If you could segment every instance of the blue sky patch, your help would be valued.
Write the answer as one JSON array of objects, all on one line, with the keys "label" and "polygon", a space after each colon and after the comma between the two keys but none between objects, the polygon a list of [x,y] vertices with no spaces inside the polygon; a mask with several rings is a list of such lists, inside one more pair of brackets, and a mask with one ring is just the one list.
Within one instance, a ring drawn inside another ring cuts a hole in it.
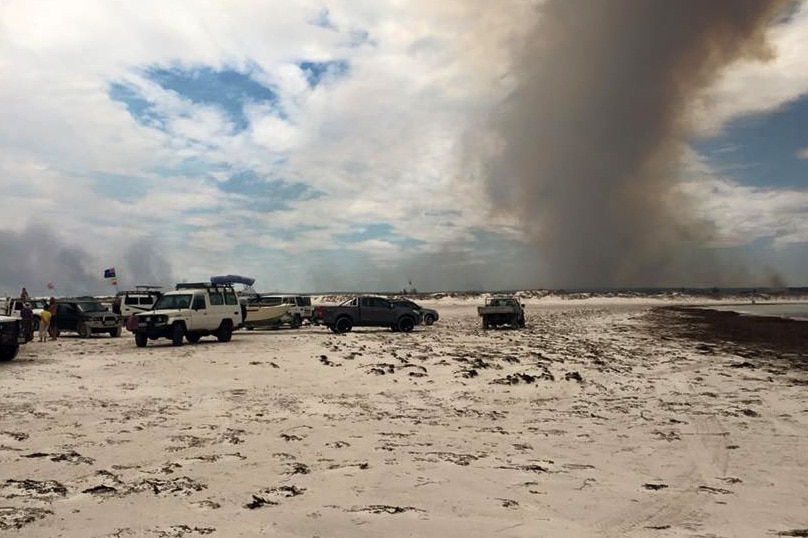
[{"label": "blue sky patch", "polygon": [[797,153],[808,146],[808,94],[774,113],[743,118],[731,122],[720,136],[707,140],[697,141],[695,147],[701,153],[707,156],[711,164],[743,185],[771,188],[804,188],[808,179],[808,160],[798,158]]},{"label": "blue sky patch", "polygon": [[162,130],[166,128],[166,120],[165,116],[158,113],[154,104],[144,98],[132,87],[119,83],[113,83],[109,85],[109,94],[110,98],[125,105],[130,115],[141,125]]},{"label": "blue sky patch", "polygon": [[91,188],[97,195],[107,198],[123,202],[133,202],[143,198],[148,194],[150,183],[146,178],[107,173],[98,173],[94,175],[94,182]]},{"label": "blue sky patch", "polygon": [[310,87],[314,88],[320,84],[325,80],[336,80],[346,75],[350,69],[350,65],[348,61],[344,60],[333,60],[320,62],[308,61],[299,62],[298,66],[305,75]]},{"label": "blue sky patch", "polygon": [[[207,66],[201,66],[188,69],[177,67],[166,68],[158,67],[147,68],[144,72],[145,76],[165,89],[176,93],[183,98],[197,104],[217,107],[223,110],[234,126],[236,133],[248,129],[249,122],[244,112],[245,105],[249,103],[261,103],[277,106],[278,100],[276,93],[271,89],[257,82],[248,75],[231,69],[217,70]],[[282,116],[282,111],[277,112]]]},{"label": "blue sky patch", "polygon": [[232,175],[227,181],[217,184],[218,188],[224,192],[246,196],[249,198],[248,207],[253,210],[268,212],[286,210],[290,209],[289,202],[319,198],[323,194],[303,182],[288,182],[280,179],[268,180],[251,171],[246,171]]},{"label": "blue sky patch", "polygon": [[337,30],[336,26],[331,19],[331,15],[328,8],[323,8],[318,14],[309,21],[312,25],[326,29],[333,30]]},{"label": "blue sky patch", "polygon": [[377,240],[386,241],[404,248],[414,248],[426,242],[417,239],[402,237],[396,233],[391,225],[387,223],[371,223],[364,225],[357,225],[355,231],[341,234],[335,234],[335,238],[342,242],[350,244],[360,243],[364,241],[373,240]]}]

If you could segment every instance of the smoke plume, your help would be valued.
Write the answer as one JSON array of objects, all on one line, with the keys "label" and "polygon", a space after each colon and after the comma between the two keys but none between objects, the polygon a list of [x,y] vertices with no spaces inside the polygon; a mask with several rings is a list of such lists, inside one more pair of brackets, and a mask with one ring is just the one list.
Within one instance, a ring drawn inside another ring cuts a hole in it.
[{"label": "smoke plume", "polygon": [[693,125],[688,115],[695,101],[726,67],[740,59],[765,59],[773,54],[765,44],[765,29],[792,3],[786,0],[547,0],[540,5],[538,22],[528,37],[512,68],[517,87],[494,121],[503,148],[490,165],[488,185],[495,209],[516,216],[539,249],[551,286],[678,285],[697,273],[705,280],[717,282],[704,248],[712,232],[709,224],[693,218],[691,204],[677,191],[679,166]]}]

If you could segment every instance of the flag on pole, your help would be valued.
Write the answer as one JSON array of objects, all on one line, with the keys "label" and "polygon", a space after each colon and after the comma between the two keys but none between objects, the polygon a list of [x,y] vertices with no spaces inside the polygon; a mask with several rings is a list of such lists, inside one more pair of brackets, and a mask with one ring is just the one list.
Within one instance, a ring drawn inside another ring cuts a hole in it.
[{"label": "flag on pole", "polygon": [[116,278],[116,274],[114,266],[110,268],[104,270],[104,278],[108,278],[106,279],[112,278]]},{"label": "flag on pole", "polygon": [[47,289],[51,290],[55,289],[55,284],[54,286],[53,282],[50,282],[46,284]]}]

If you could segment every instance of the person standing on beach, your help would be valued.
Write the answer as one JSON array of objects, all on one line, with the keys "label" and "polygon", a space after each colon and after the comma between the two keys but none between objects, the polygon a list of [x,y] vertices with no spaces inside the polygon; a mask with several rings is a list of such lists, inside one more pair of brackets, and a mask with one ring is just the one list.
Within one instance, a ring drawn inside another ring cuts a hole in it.
[{"label": "person standing on beach", "polygon": [[39,332],[39,342],[46,342],[51,318],[51,313],[49,309],[43,309],[40,315]]},{"label": "person standing on beach", "polygon": [[26,343],[33,340],[33,311],[29,302],[24,302],[21,309],[20,314],[22,322],[23,333],[24,333]]},{"label": "person standing on beach", "polygon": [[29,295],[27,291],[26,287],[22,287],[20,294],[20,299],[23,301],[28,301],[29,299]]},{"label": "person standing on beach", "polygon": [[48,310],[51,316],[50,317],[49,329],[48,332],[52,340],[56,340],[58,335],[58,329],[56,317],[57,305],[54,297],[51,297],[49,303],[47,310]]}]

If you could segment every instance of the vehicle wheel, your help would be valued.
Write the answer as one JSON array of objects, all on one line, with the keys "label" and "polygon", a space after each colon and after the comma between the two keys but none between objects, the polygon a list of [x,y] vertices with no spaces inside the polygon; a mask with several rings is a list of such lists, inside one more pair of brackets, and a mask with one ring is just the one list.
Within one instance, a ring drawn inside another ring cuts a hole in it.
[{"label": "vehicle wheel", "polygon": [[185,336],[186,340],[190,343],[194,344],[199,342],[201,338],[201,335],[196,333],[187,333]]},{"label": "vehicle wheel", "polygon": [[302,320],[300,316],[299,315],[295,315],[290,325],[292,329],[293,328],[296,329],[301,327],[302,325]]},{"label": "vehicle wheel", "polygon": [[335,324],[335,332],[340,333],[345,333],[350,332],[353,326],[352,320],[349,317],[345,316],[338,319]]},{"label": "vehicle wheel", "polygon": [[433,324],[435,320],[434,316],[431,314],[426,314],[428,315],[425,315],[423,320],[425,325],[429,326]]},{"label": "vehicle wheel", "polygon": [[404,316],[399,319],[398,326],[399,331],[406,333],[411,332],[415,326],[415,322],[413,318],[409,316]]},{"label": "vehicle wheel", "polygon": [[487,330],[490,329],[490,325],[487,319],[485,318],[483,318],[482,322],[482,326],[483,330]]},{"label": "vehicle wheel", "polygon": [[4,362],[13,360],[17,354],[19,349],[19,345],[0,345],[0,362]]},{"label": "vehicle wheel", "polygon": [[183,324],[179,322],[175,322],[172,328],[172,346],[181,346],[183,343],[183,339],[185,335],[185,328]]},{"label": "vehicle wheel", "polygon": [[80,323],[77,328],[78,335],[82,338],[88,338],[92,335],[92,331],[89,326],[85,323]]},{"label": "vehicle wheel", "polygon": [[519,323],[519,327],[521,328],[525,328],[526,326],[526,324],[524,316],[520,316]]},{"label": "vehicle wheel", "polygon": [[110,336],[116,338],[121,336],[122,332],[122,329],[123,328],[119,327],[115,329],[111,329],[109,332]]},{"label": "vehicle wheel", "polygon": [[223,320],[218,330],[216,335],[219,342],[229,342],[232,337],[232,324],[230,320]]},{"label": "vehicle wheel", "polygon": [[146,334],[141,332],[136,332],[135,335],[135,342],[137,347],[144,347],[147,345],[147,341],[148,339]]}]

